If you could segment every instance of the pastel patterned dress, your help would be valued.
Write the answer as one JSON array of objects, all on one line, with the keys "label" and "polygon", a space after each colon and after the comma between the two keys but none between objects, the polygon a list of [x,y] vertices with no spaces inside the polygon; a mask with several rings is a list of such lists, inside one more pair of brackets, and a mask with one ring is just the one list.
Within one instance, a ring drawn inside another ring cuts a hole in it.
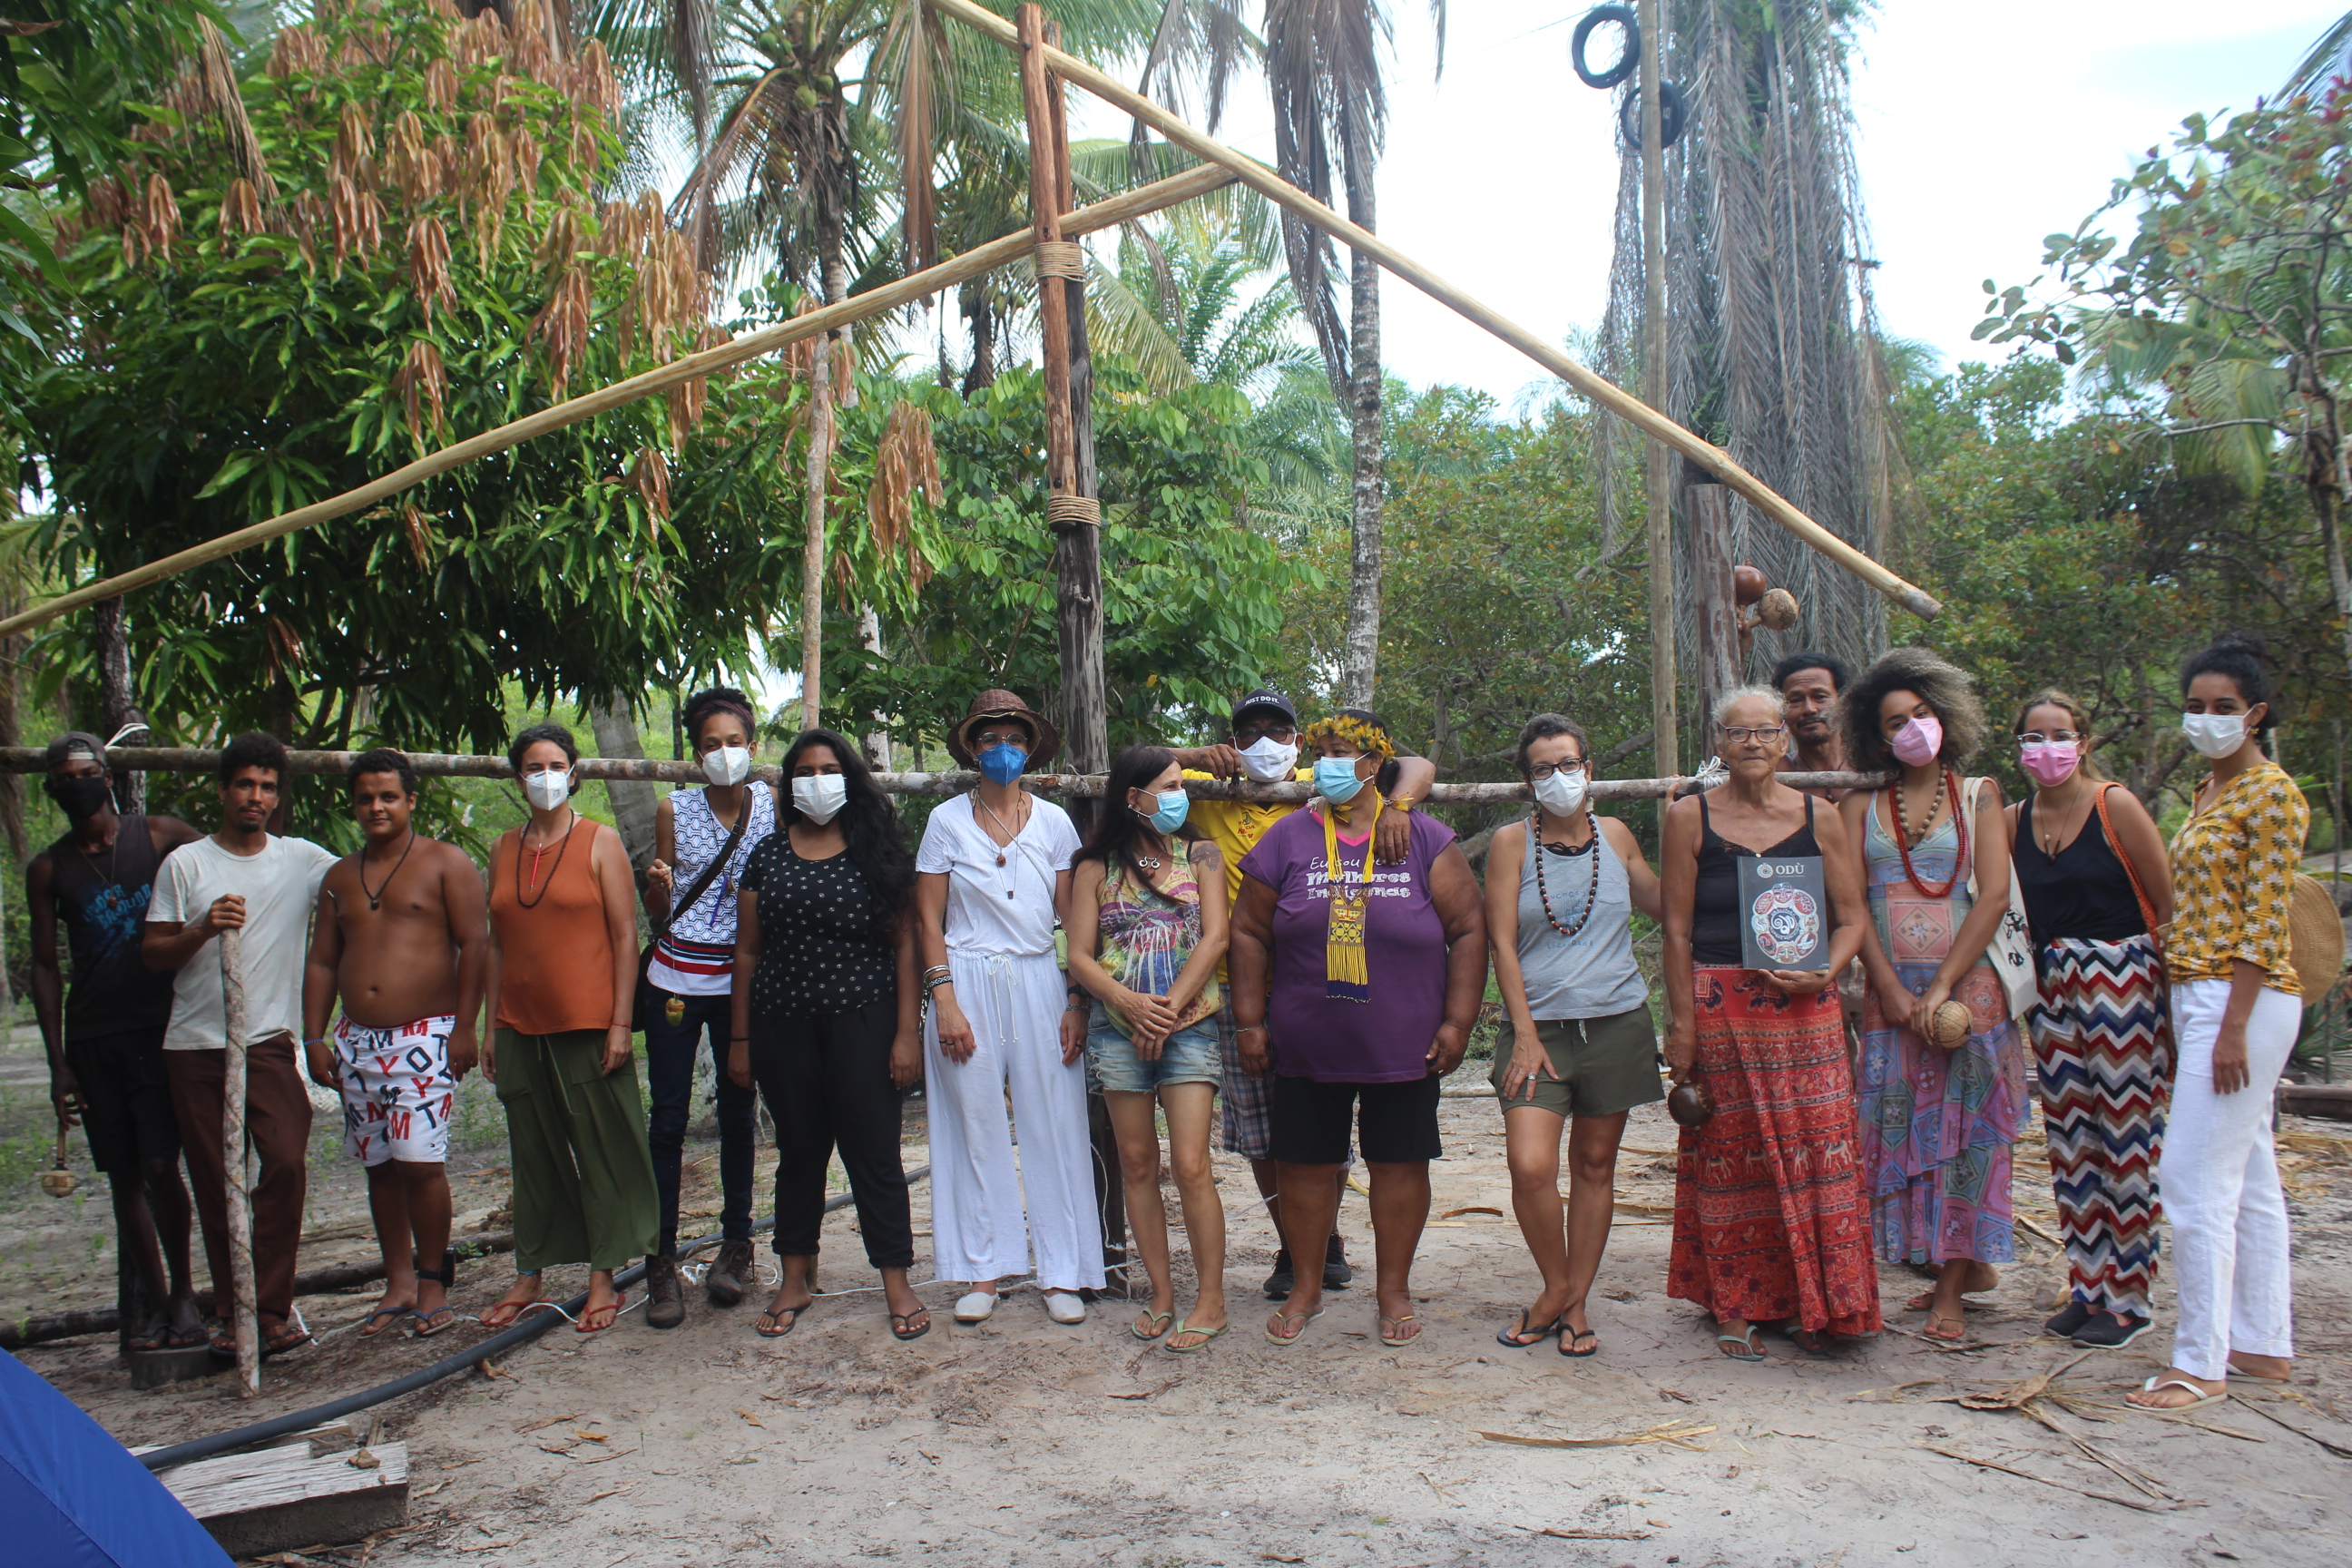
[{"label": "pastel patterned dress", "polygon": [[[1865,993],[1858,1090],[1863,1172],[1876,1252],[1883,1260],[1933,1265],[1955,1258],[2006,1263],[2015,1257],[2011,1183],[2013,1146],[2027,1116],[2024,1043],[2011,1018],[1998,973],[1980,959],[1950,993],[1971,1012],[1971,1029],[1961,1045],[1948,1052],[1887,1021],[1874,989]],[[1901,982],[1915,995],[1925,993],[1972,906],[1956,821],[1948,818],[1911,848],[1909,871],[1874,801],[1867,816],[1864,859],[1875,936]]]}]

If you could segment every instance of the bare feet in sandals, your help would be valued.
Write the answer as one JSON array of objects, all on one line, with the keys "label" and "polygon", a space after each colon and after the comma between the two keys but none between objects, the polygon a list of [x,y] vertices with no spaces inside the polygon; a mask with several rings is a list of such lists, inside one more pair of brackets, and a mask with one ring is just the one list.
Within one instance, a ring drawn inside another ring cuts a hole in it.
[{"label": "bare feet in sandals", "polygon": [[541,1275],[535,1271],[519,1275],[514,1284],[507,1293],[482,1314],[479,1320],[482,1328],[496,1331],[511,1327],[529,1308],[544,1300]]},{"label": "bare feet in sandals", "polygon": [[2134,1405],[2151,1410],[2182,1410],[2211,1404],[2227,1395],[2227,1382],[2195,1379],[2176,1367],[2146,1381],[2139,1389],[2126,1394],[2126,1400]]},{"label": "bare feet in sandals", "polygon": [[616,1289],[610,1270],[595,1270],[591,1273],[586,1301],[574,1331],[583,1334],[597,1333],[612,1327],[627,1303],[626,1296]]},{"label": "bare feet in sandals", "polygon": [[2266,1383],[2284,1384],[2290,1380],[2293,1363],[2290,1358],[2260,1355],[2234,1351],[2229,1353],[2228,1362],[2231,1374]]}]

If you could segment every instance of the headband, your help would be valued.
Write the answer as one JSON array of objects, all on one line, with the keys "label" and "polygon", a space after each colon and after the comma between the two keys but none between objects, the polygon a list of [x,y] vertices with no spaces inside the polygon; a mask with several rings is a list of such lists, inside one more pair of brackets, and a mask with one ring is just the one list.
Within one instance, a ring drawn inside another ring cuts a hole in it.
[{"label": "headband", "polygon": [[1306,727],[1300,736],[1302,743],[1309,749],[1325,739],[1342,740],[1358,746],[1362,753],[1377,755],[1385,763],[1396,755],[1392,742],[1383,728],[1347,714],[1335,714],[1314,721]]}]

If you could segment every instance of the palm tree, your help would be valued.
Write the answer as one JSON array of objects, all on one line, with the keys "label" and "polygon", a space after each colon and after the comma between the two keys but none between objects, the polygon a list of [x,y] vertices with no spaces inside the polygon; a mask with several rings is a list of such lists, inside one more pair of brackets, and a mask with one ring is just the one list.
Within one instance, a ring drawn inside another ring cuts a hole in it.
[{"label": "palm tree", "polygon": [[2289,78],[2280,96],[2288,99],[2301,95],[2323,96],[2331,79],[2341,77],[2352,78],[2352,13],[2348,13],[2334,24],[2314,42]]},{"label": "palm tree", "polygon": [[[1874,558],[1882,553],[1896,461],[1885,409],[1892,384],[1880,354],[1869,277],[1871,249],[1852,148],[1848,64],[1859,0],[1680,0],[1661,47],[1664,75],[1685,93],[1687,131],[1666,155],[1667,414],[1716,444],[1827,528]],[[1796,594],[1806,613],[1796,630],[1759,635],[1758,658],[1811,646],[1867,663],[1887,642],[1884,599],[1735,501],[1735,553]],[[1598,344],[1598,369],[1622,385],[1639,372],[1643,296],[1640,153],[1623,150],[1611,294]],[[1604,414],[1595,426],[1605,549],[1622,541],[1624,431]],[[1695,649],[1694,593],[1677,584],[1677,646]]]}]

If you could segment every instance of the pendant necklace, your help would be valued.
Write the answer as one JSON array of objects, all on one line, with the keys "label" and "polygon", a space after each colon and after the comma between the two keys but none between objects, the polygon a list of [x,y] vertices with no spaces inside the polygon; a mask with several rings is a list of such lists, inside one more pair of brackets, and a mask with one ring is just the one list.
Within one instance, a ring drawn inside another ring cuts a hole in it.
[{"label": "pendant necklace", "polygon": [[367,888],[364,879],[364,855],[360,858],[359,878],[371,911],[379,910],[383,897],[388,891],[390,884],[404,863],[415,842],[416,835],[413,826],[401,856],[378,889],[371,892]]},{"label": "pendant necklace", "polygon": [[[995,826],[1006,834],[1008,840],[1016,839],[1020,836],[1016,829],[1008,826],[980,796],[975,789],[971,796],[977,809],[987,814]],[[1001,846],[996,847],[995,863],[1000,868],[1007,864],[1006,847]],[[1024,790],[1021,796],[1024,805],[1016,809],[1016,816],[1025,820],[1025,805],[1028,798]]]}]

